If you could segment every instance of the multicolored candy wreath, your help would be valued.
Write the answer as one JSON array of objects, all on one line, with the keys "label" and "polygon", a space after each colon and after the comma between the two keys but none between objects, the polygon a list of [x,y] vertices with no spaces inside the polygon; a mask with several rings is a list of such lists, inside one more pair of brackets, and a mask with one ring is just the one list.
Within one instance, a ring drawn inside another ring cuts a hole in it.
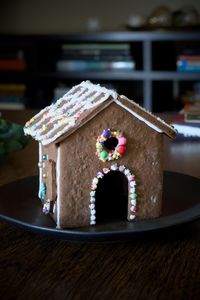
[{"label": "multicolored candy wreath", "polygon": [[119,171],[123,173],[127,178],[128,179],[129,195],[129,199],[127,204],[129,207],[128,217],[130,221],[134,220],[136,217],[136,212],[138,211],[137,200],[137,195],[135,189],[136,184],[135,177],[130,171],[131,170],[127,169],[124,165],[118,167],[117,164],[113,164],[110,168],[103,168],[103,172],[98,172],[96,176],[93,178],[91,187],[90,196],[90,203],[89,207],[90,211],[90,225],[95,225],[96,223],[96,205],[95,207],[96,199],[96,192],[97,186],[99,182],[104,176],[106,174],[111,171]]},{"label": "multicolored candy wreath", "polygon": [[[116,159],[117,159],[123,155],[126,151],[126,138],[124,137],[120,131],[112,131],[109,129],[107,129],[103,131],[103,133],[99,136],[98,136],[96,144],[96,154],[100,160],[104,162],[106,161],[110,161]],[[111,138],[116,138],[118,142],[116,146],[113,150],[109,150],[106,148],[104,143]]]}]

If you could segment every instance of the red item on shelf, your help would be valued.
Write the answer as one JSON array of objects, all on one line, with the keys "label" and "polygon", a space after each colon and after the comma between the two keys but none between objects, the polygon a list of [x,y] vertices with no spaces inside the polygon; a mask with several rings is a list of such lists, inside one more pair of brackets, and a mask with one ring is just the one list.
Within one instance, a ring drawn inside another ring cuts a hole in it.
[{"label": "red item on shelf", "polygon": [[0,59],[0,70],[7,71],[7,70],[10,71],[18,71],[22,70],[21,71],[26,69],[26,63],[24,59],[15,58],[13,59]]}]

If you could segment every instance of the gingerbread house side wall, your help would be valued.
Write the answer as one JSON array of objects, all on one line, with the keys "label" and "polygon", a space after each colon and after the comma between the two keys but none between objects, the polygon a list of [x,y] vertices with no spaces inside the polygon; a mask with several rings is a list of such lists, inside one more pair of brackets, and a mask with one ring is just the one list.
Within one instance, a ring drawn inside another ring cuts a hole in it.
[{"label": "gingerbread house side wall", "polygon": [[53,215],[55,222],[56,220],[57,228],[61,228],[60,221],[60,174],[61,170],[60,157],[60,144],[58,144],[57,147],[57,152],[56,169],[56,193],[57,195],[56,200],[55,211]]},{"label": "gingerbread house side wall", "polygon": [[[163,166],[162,162],[163,156],[163,135],[157,132],[133,116],[115,103],[113,103],[83,126],[60,143],[60,223],[62,228],[71,227],[86,226],[90,224],[90,214],[89,205],[92,179],[104,168],[110,168],[112,164],[116,163],[127,168],[135,175],[136,185],[136,192],[138,195],[138,207],[137,218],[140,219],[158,217],[161,213],[162,187]],[[107,128],[114,130],[121,130],[127,139],[127,152],[122,157],[117,160],[104,162],[100,161],[95,154],[96,150],[96,142],[97,136],[101,134]]]},{"label": "gingerbread house side wall", "polygon": [[[43,146],[40,142],[39,149],[39,160],[40,164],[39,173],[39,190],[41,193],[43,188],[43,192],[44,196],[43,197],[42,202],[45,203],[45,201],[50,200],[50,213],[54,220],[57,221],[57,205],[53,205],[57,203],[56,199],[57,197],[57,191],[56,180],[55,182],[57,175],[56,176],[57,155],[57,147],[55,144],[51,144],[47,146]],[[45,190],[44,188],[45,185]]]},{"label": "gingerbread house side wall", "polygon": [[38,159],[39,175],[39,184],[38,197],[41,198],[42,198],[42,152],[43,154],[42,149],[42,144],[40,143],[38,143]]}]

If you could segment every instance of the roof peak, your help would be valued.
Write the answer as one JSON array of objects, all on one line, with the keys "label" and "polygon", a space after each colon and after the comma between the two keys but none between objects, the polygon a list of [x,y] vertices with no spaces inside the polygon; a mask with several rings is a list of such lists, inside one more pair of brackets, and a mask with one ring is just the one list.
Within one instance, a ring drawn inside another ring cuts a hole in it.
[{"label": "roof peak", "polygon": [[90,89],[94,89],[95,91],[104,93],[108,94],[114,98],[115,100],[119,95],[115,90],[106,88],[107,87],[104,87],[99,84],[93,84],[91,81],[87,80],[86,81],[82,81],[79,85],[76,86],[80,86]]},{"label": "roof peak", "polygon": [[89,81],[84,81],[75,86],[62,97],[58,99],[55,103],[43,109],[30,120],[26,124],[24,130],[25,134],[31,135],[34,139],[40,141],[44,146],[56,141],[68,133],[83,125],[84,120],[89,120],[95,110],[98,114],[98,112],[106,107],[107,107],[107,100],[110,103],[114,102],[125,109],[135,117],[145,123],[150,127],[158,132],[167,134],[170,138],[175,135],[175,131],[167,124],[163,121],[144,109],[136,103],[124,96],[120,96],[116,91],[100,86],[100,84],[94,84]]}]

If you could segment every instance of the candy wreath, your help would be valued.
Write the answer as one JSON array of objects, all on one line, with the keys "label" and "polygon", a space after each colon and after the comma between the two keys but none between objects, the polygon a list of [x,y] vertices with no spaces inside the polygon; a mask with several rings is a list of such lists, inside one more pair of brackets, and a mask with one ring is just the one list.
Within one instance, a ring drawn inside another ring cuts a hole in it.
[{"label": "candy wreath", "polygon": [[[96,144],[96,154],[100,160],[104,162],[106,161],[110,161],[122,157],[123,155],[126,151],[126,139],[120,131],[112,131],[109,129],[105,129],[102,134],[98,136]],[[110,138],[116,139],[116,146],[109,150],[110,149],[106,148],[105,144]]]}]

